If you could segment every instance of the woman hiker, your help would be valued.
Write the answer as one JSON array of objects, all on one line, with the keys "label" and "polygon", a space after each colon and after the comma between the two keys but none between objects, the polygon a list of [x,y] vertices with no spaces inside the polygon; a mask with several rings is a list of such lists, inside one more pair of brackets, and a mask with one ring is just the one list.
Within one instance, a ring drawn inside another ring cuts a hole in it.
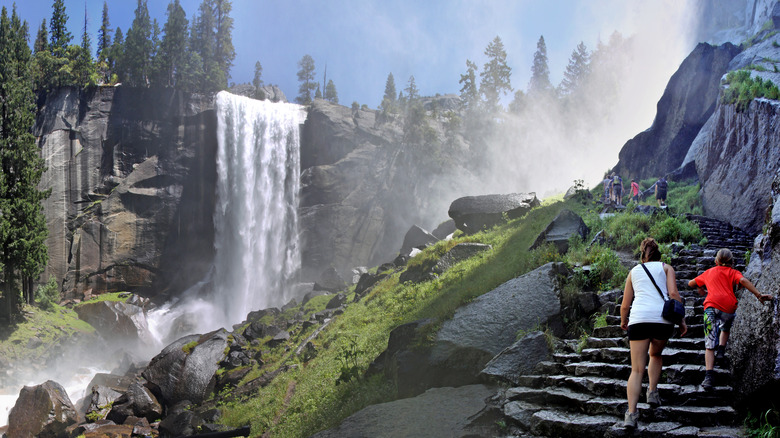
[{"label": "woman hiker", "polygon": [[726,345],[737,308],[737,298],[735,294],[735,287],[743,287],[750,291],[763,304],[773,299],[772,295],[760,293],[751,282],[737,270],[733,268],[733,255],[729,249],[723,248],[718,251],[715,260],[716,266],[707,270],[695,278],[689,281],[688,285],[692,288],[697,287],[699,295],[706,296],[704,303],[705,371],[705,377],[701,385],[703,390],[710,391],[713,385],[715,359],[723,360]]},{"label": "woman hiker", "polygon": [[[661,255],[657,242],[652,238],[646,238],[640,244],[640,259],[642,263],[634,267],[627,276],[621,307],[621,328],[627,330],[630,347],[631,371],[627,386],[628,409],[625,414],[624,427],[634,428],[637,426],[638,414],[637,406],[642,388],[642,380],[647,366],[649,384],[647,394],[647,403],[654,408],[660,406],[661,402],[657,387],[660,378],[663,361],[661,354],[674,330],[674,324],[661,316],[665,299],[659,294],[659,288],[667,298],[682,301],[677,289],[675,271],[671,266],[661,262]],[[688,331],[684,318],[680,325],[680,335],[682,336]]]}]

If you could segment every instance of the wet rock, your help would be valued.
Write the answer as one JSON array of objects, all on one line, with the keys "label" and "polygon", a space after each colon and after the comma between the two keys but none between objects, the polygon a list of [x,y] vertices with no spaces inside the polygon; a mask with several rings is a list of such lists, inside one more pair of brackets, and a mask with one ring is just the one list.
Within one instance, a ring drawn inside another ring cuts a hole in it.
[{"label": "wet rock", "polygon": [[314,290],[322,290],[330,292],[338,292],[347,288],[346,282],[336,270],[335,268],[330,267],[324,271],[317,280],[314,285]]},{"label": "wet rock", "polygon": [[335,296],[327,303],[326,308],[327,309],[335,309],[343,306],[346,304],[347,298],[345,294],[341,293],[340,293]]},{"label": "wet rock", "polygon": [[439,240],[429,232],[414,224],[407,232],[404,238],[400,252],[401,255],[409,255],[413,249],[422,249],[435,243]]},{"label": "wet rock", "polygon": [[159,394],[158,400],[170,407],[183,400],[188,400],[198,403],[205,399],[213,390],[215,383],[215,375],[220,363],[225,359],[229,344],[227,331],[222,329],[203,335],[193,335],[182,338],[169,345],[159,354],[152,359],[148,367],[142,374],[147,381],[155,394]]},{"label": "wet rock", "polygon": [[541,205],[535,193],[522,194],[518,193],[500,195],[500,194],[464,197],[457,199],[450,205],[448,213],[458,229],[468,234],[472,234],[506,222],[506,220],[520,217],[532,208]]}]

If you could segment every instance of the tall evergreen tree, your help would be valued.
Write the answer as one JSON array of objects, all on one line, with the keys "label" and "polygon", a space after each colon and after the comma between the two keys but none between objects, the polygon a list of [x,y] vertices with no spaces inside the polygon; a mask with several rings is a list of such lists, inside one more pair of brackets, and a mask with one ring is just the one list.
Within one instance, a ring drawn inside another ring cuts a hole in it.
[{"label": "tall evergreen tree", "polygon": [[580,42],[576,48],[572,53],[562,79],[559,89],[562,96],[570,95],[576,92],[582,84],[583,81],[590,71],[590,55],[584,42]]},{"label": "tall evergreen tree", "polygon": [[335,103],[339,103],[338,94],[334,82],[331,80],[329,80],[325,88],[324,99],[331,102]]},{"label": "tall evergreen tree", "polygon": [[189,22],[179,0],[175,0],[168,4],[167,13],[167,18],[164,28],[164,34],[155,61],[158,67],[159,82],[165,86],[175,86],[183,70],[186,60],[187,43]]},{"label": "tall evergreen tree", "polygon": [[54,56],[59,57],[65,56],[67,48],[72,40],[72,36],[67,29],[67,25],[68,15],[66,14],[64,2],[63,0],[54,0],[52,8],[53,9],[52,16],[50,23],[50,32],[51,42],[50,47]]},{"label": "tall evergreen tree", "polygon": [[112,31],[110,24],[107,2],[104,1],[102,12],[101,26],[98,31],[97,54],[97,58],[99,62],[106,62],[108,57],[108,52],[111,47],[111,35]]},{"label": "tall evergreen tree", "polygon": [[483,65],[483,70],[480,74],[481,79],[480,86],[480,93],[484,96],[486,107],[489,111],[493,111],[499,107],[499,102],[501,95],[505,95],[512,91],[510,80],[511,70],[506,61],[506,52],[500,37],[496,36],[493,41],[489,43],[484,53],[488,57],[488,61]]},{"label": "tall evergreen tree", "polygon": [[262,100],[266,98],[265,92],[262,88],[264,84],[262,77],[262,73],[263,69],[261,63],[258,61],[256,61],[254,71],[253,84],[255,88],[255,98]]},{"label": "tall evergreen tree", "polygon": [[460,75],[459,83],[462,84],[460,91],[461,100],[463,107],[466,111],[473,112],[478,108],[479,98],[479,92],[476,80],[476,73],[478,69],[477,65],[473,61],[466,60],[467,70],[465,74]]},{"label": "tall evergreen tree", "polygon": [[550,74],[548,64],[546,45],[543,36],[541,36],[537,43],[537,49],[534,55],[534,58],[532,66],[532,73],[528,87],[528,94],[531,96],[536,96],[542,94],[547,94],[553,89],[549,78]]},{"label": "tall evergreen tree", "polygon": [[91,39],[88,32],[88,18],[86,4],[85,2],[84,15],[84,24],[82,32],[82,36],[81,47],[91,59]]},{"label": "tall evergreen tree", "polygon": [[305,54],[298,63],[299,69],[297,73],[297,78],[300,83],[299,90],[299,94],[296,98],[296,102],[300,104],[311,104],[313,93],[316,89],[317,85],[315,81],[315,64],[314,60],[310,55]]},{"label": "tall evergreen tree", "polygon": [[34,43],[34,53],[37,54],[49,50],[48,39],[48,33],[45,19],[44,18],[37,33],[35,42]]},{"label": "tall evergreen tree", "polygon": [[413,75],[409,79],[408,84],[404,91],[406,91],[406,97],[408,104],[410,104],[415,101],[419,100],[420,97],[419,90],[416,85],[415,79]]},{"label": "tall evergreen tree", "polygon": [[147,6],[147,0],[138,0],[135,12],[135,16],[130,29],[128,30],[126,40],[124,44],[123,63],[126,77],[123,80],[134,86],[144,86],[148,85],[152,53],[154,49],[151,38],[153,29]]},{"label": "tall evergreen tree", "polygon": [[386,113],[392,113],[397,111],[397,105],[396,88],[394,78],[392,72],[388,74],[383,99],[380,105],[380,110]]},{"label": "tall evergreen tree", "polygon": [[0,83],[0,182],[0,246],[0,259],[3,275],[3,294],[6,304],[6,310],[9,318],[16,312],[20,288],[29,303],[32,296],[32,280],[42,272],[48,257],[45,242],[47,235],[46,223],[40,202],[49,194],[37,189],[45,167],[31,131],[34,123],[35,97],[30,69],[31,54],[28,44],[28,30],[26,22],[21,22],[14,9],[12,17],[8,17],[7,10],[4,6],[0,15],[0,75],[3,79]]},{"label": "tall evergreen tree", "polygon": [[196,89],[200,91],[215,91],[219,89],[217,84],[222,82],[219,66],[216,60],[216,20],[214,14],[214,0],[203,0],[199,7],[199,15],[193,19],[190,42],[190,46],[192,51],[199,56],[201,65],[197,68],[198,72],[194,76],[201,78],[197,82]]},{"label": "tall evergreen tree", "polygon": [[321,99],[323,98],[323,94],[322,94],[320,85],[321,84],[317,83],[315,92],[314,99]]},{"label": "tall evergreen tree", "polygon": [[112,45],[108,52],[107,57],[108,70],[111,75],[110,82],[120,81],[124,74],[123,56],[124,54],[124,35],[121,28],[117,27]]},{"label": "tall evergreen tree", "polygon": [[215,36],[215,60],[219,70],[219,77],[214,79],[221,81],[217,84],[221,90],[227,88],[228,81],[230,77],[230,70],[236,55],[232,40],[232,32],[234,25],[234,21],[230,14],[232,7],[231,0],[214,0]]}]

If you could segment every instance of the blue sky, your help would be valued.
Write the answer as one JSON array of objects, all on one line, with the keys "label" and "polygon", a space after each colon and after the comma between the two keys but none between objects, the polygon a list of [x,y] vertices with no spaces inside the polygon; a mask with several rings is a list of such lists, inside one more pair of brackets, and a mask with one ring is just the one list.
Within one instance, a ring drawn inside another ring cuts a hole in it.
[{"label": "blue sky", "polygon": [[[506,48],[514,89],[526,89],[534,52],[540,35],[544,35],[547,44],[552,83],[558,84],[572,51],[580,40],[593,50],[599,38],[606,40],[615,29],[629,35],[655,17],[656,12],[665,8],[674,13],[671,1],[643,2],[632,0],[277,0],[233,0],[232,16],[235,21],[233,39],[237,54],[231,74],[231,82],[251,82],[256,60],[262,62],[264,82],[279,85],[291,101],[297,94],[297,63],[305,53],[314,57],[318,77],[320,81],[327,65],[327,77],[335,82],[341,103],[348,106],[354,101],[374,107],[380,103],[388,73],[393,73],[398,91],[403,89],[412,75],[422,95],[459,93],[459,75],[465,72],[467,58],[481,67],[485,62],[484,50],[493,37],[500,36]],[[88,30],[94,44],[100,23],[103,0],[65,0],[69,29],[78,43],[84,23],[85,4],[88,18]],[[50,20],[52,0],[17,0],[19,15],[30,24],[32,39],[43,18]],[[121,27],[125,33],[132,23],[137,0],[107,0],[112,28]],[[148,0],[151,17],[164,24],[168,0]],[[190,20],[196,12],[201,0],[180,0]],[[0,4],[10,8],[13,1],[0,0]]]}]

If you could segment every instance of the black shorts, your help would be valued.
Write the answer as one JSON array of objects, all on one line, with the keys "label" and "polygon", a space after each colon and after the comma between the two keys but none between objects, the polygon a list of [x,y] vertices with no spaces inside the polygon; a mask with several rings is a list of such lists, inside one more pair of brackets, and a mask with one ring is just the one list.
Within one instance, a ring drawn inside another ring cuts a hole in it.
[{"label": "black shorts", "polygon": [[644,340],[648,339],[663,340],[667,340],[672,336],[674,329],[674,324],[656,323],[638,323],[628,326],[628,336],[629,340]]}]

